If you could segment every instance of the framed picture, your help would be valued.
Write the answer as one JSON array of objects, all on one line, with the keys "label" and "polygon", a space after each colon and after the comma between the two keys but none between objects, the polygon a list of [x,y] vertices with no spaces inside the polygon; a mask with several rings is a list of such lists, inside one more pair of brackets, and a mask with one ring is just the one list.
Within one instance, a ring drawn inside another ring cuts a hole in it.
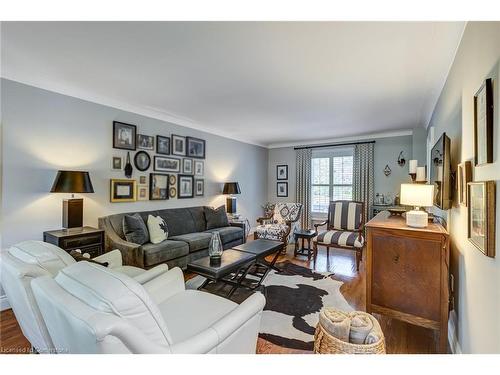
[{"label": "framed picture", "polygon": [[467,202],[468,188],[467,190],[468,183],[472,181],[472,165],[471,161],[466,161],[458,165],[457,174],[457,184],[458,200],[459,204],[467,206]]},{"label": "framed picture", "polygon": [[182,156],[186,156],[186,138],[181,136],[176,135],[172,135],[172,154],[175,155]]},{"label": "framed picture", "polygon": [[183,173],[186,174],[193,174],[193,159],[183,159]]},{"label": "framed picture", "polygon": [[147,175],[140,175],[138,181],[138,185],[147,185],[148,183],[147,179]]},{"label": "framed picture", "polygon": [[159,154],[169,155],[170,153],[170,137],[166,137],[158,135],[156,137],[156,152]]},{"label": "framed picture", "polygon": [[204,159],[205,159],[205,147],[206,143],[205,140],[200,139],[198,138],[190,137],[186,137],[187,156],[195,158]]},{"label": "framed picture", "polygon": [[145,135],[141,134],[137,134],[137,148],[149,150],[154,150],[154,137],[152,136]]},{"label": "framed picture", "polygon": [[138,190],[137,196],[137,200],[140,201],[142,201],[149,200],[148,191],[148,186],[138,186],[137,190]]},{"label": "framed picture", "polygon": [[194,160],[194,175],[197,176],[203,176],[204,174],[204,162],[200,160]]},{"label": "framed picture", "polygon": [[154,159],[154,170],[156,171],[171,172],[176,173],[180,172],[180,166],[181,160],[176,158],[168,157],[155,156]]},{"label": "framed picture", "polygon": [[487,181],[483,182],[470,182],[468,185],[468,238],[482,253],[489,257],[495,257],[495,227],[496,223],[495,216],[496,203],[495,195],[496,187],[495,181]]},{"label": "framed picture", "polygon": [[277,196],[280,197],[288,197],[288,182],[277,182]]},{"label": "framed picture", "polygon": [[493,161],[493,92],[492,81],[490,78],[485,80],[485,81],[474,97],[474,158],[476,166],[494,162]]},{"label": "framed picture", "polygon": [[128,124],[116,121],[113,121],[113,148],[136,151],[136,125]]},{"label": "framed picture", "polygon": [[288,178],[288,165],[277,165],[276,168],[277,180],[287,180]]},{"label": "framed picture", "polygon": [[169,188],[169,197],[172,198],[176,198],[177,194],[177,188],[173,186]]},{"label": "framed picture", "polygon": [[114,203],[117,202],[131,202],[136,201],[136,181],[128,179],[110,179],[110,201]]},{"label": "framed picture", "polygon": [[194,185],[194,180],[193,176],[187,175],[178,175],[178,187],[177,192],[178,198],[193,198],[194,194],[193,183]]},{"label": "framed picture", "polygon": [[149,200],[164,200],[168,199],[168,182],[169,174],[150,173],[149,196]]},{"label": "framed picture", "polygon": [[195,179],[195,196],[203,196],[204,194],[204,179]]},{"label": "framed picture", "polygon": [[134,163],[136,168],[140,171],[145,171],[150,168],[151,160],[150,155],[145,151],[140,151],[135,154],[134,159]]},{"label": "framed picture", "polygon": [[170,174],[169,177],[169,185],[174,186],[176,186],[177,180],[176,175],[172,174]]},{"label": "framed picture", "polygon": [[114,156],[113,158],[112,156],[112,169],[115,170],[121,170],[122,168],[122,157],[118,157]]}]

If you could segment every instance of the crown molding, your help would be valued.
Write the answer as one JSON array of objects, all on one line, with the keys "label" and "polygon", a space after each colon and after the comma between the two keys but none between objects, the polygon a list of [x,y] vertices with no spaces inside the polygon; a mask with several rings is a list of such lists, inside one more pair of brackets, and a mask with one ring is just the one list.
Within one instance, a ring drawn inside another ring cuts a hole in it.
[{"label": "crown molding", "polygon": [[364,140],[368,140],[382,138],[413,135],[413,130],[402,129],[393,131],[352,136],[337,138],[333,138],[300,142],[276,143],[271,144],[266,147],[270,149],[288,147],[307,146],[313,146],[332,143],[345,142]]}]

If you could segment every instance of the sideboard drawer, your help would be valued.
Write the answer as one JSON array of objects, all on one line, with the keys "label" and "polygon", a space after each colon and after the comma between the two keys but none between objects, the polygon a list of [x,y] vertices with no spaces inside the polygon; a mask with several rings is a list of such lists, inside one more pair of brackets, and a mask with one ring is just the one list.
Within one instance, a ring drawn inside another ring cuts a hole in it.
[{"label": "sideboard drawer", "polygon": [[71,237],[62,239],[62,247],[65,249],[70,249],[88,246],[89,245],[93,245],[99,243],[101,243],[101,234],[97,234],[93,235],[90,235],[78,237]]},{"label": "sideboard drawer", "polygon": [[371,303],[380,306],[406,313],[437,321],[440,319],[440,305],[441,261],[442,243],[433,239],[417,238],[389,235],[387,233],[374,230],[371,237],[373,253],[372,258],[372,268]]}]

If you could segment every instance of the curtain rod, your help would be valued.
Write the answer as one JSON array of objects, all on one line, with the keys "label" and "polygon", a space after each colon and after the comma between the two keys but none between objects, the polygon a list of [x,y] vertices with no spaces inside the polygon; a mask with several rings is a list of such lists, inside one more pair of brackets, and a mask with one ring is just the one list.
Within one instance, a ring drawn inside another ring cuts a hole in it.
[{"label": "curtain rod", "polygon": [[375,141],[367,141],[363,142],[354,142],[344,143],[330,144],[320,145],[310,146],[306,146],[294,147],[294,150],[306,149],[321,148],[327,147],[342,146],[354,145],[363,144],[368,144],[375,143]]}]

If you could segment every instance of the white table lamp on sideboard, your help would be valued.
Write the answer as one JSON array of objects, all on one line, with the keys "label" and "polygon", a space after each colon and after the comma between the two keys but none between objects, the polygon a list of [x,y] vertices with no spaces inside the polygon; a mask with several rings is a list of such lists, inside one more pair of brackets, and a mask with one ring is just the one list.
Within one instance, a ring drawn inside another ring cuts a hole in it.
[{"label": "white table lamp on sideboard", "polygon": [[433,205],[434,185],[424,184],[401,184],[401,188],[400,201],[402,205],[407,205],[414,206],[416,209],[406,212],[406,224],[411,227],[423,228],[428,226],[428,213],[420,209],[420,207],[429,207]]}]

